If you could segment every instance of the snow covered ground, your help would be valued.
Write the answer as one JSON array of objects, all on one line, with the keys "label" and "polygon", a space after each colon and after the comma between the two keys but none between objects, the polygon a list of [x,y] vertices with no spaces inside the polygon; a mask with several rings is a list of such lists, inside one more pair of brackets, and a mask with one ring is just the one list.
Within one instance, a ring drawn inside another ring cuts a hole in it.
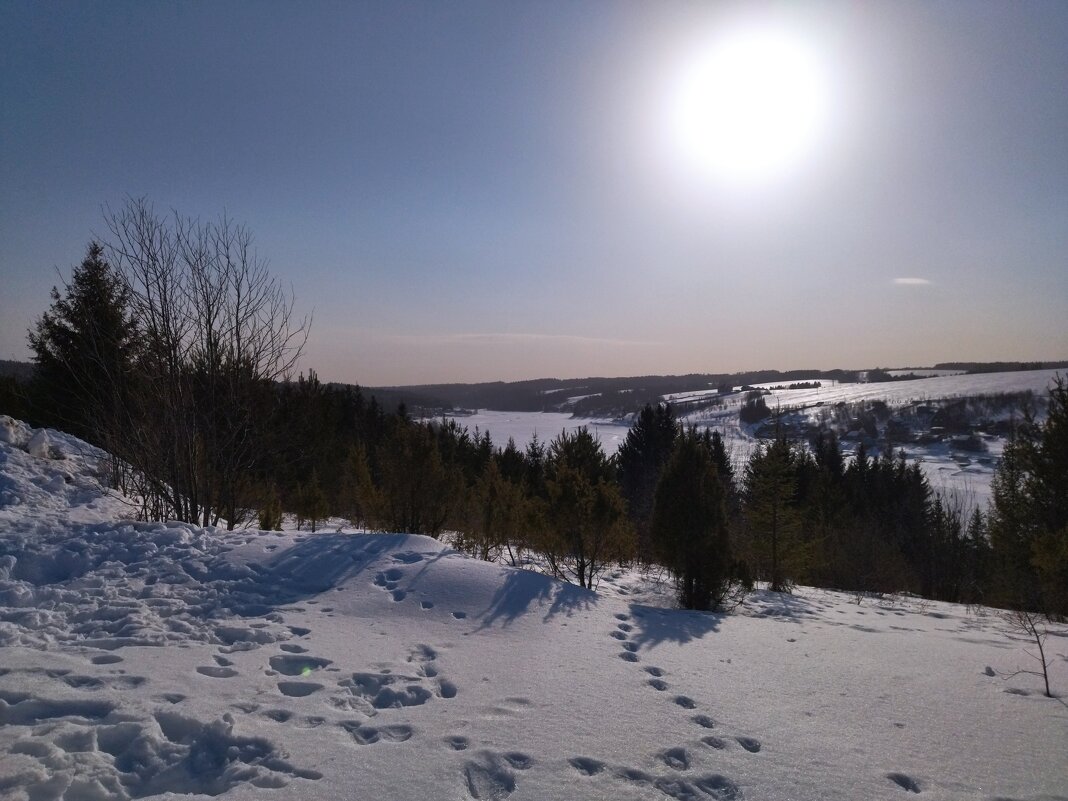
[{"label": "snow covered ground", "polygon": [[[723,616],[670,609],[669,587],[655,576],[616,570],[592,593],[539,575],[472,560],[429,538],[415,536],[219,530],[125,520],[126,504],[102,491],[94,476],[98,454],[60,433],[35,433],[0,417],[0,798],[33,801],[219,796],[229,799],[419,799],[680,799],[821,799],[1068,799],[1068,706],[1040,694],[1035,676],[999,677],[1030,664],[1022,643],[995,612],[901,598],[864,599],[808,588],[791,597],[757,592],[735,614]],[[1053,689],[1068,693],[1068,658],[1054,657]],[[1047,650],[1068,654],[1068,627],[1056,627]]]}]

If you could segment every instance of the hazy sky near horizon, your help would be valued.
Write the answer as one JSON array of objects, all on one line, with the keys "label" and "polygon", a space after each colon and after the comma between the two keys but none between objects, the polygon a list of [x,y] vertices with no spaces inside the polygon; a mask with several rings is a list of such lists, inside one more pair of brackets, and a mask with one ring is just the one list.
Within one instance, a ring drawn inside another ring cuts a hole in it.
[{"label": "hazy sky near horizon", "polygon": [[326,379],[372,385],[799,368],[918,366],[946,360],[1068,359],[1068,2],[582,2],[126,2],[7,2],[0,8],[0,358],[28,359],[24,332],[48,305],[48,290],[80,260],[91,237],[104,230],[101,207],[144,195],[160,210],[210,218],[224,211],[253,230],[259,252],[315,319],[303,365]]}]

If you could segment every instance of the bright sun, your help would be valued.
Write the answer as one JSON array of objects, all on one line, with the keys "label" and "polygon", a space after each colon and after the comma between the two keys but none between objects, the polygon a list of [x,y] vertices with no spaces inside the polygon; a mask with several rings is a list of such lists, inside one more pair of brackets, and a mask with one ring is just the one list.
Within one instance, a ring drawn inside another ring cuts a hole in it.
[{"label": "bright sun", "polygon": [[684,64],[668,110],[668,130],[672,147],[687,169],[697,169],[721,179],[752,184],[773,179],[801,163],[819,142],[828,116],[828,80],[817,53],[801,40],[780,29],[752,27],[728,31],[703,44]]}]

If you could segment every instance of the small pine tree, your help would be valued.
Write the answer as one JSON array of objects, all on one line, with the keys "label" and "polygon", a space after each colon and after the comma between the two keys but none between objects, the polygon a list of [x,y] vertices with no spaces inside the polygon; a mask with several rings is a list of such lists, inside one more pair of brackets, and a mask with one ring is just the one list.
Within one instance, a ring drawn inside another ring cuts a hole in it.
[{"label": "small pine tree", "polygon": [[662,473],[656,488],[651,528],[656,555],[675,574],[679,602],[685,609],[711,610],[720,604],[728,589],[731,560],[724,489],[707,444],[691,431],[681,436]]},{"label": "small pine tree", "polygon": [[785,440],[780,438],[754,452],[745,470],[744,489],[744,512],[757,561],[773,592],[789,592],[795,577],[803,565],[803,550],[798,538],[801,519],[796,503],[797,477],[794,468],[795,455],[792,446]]}]

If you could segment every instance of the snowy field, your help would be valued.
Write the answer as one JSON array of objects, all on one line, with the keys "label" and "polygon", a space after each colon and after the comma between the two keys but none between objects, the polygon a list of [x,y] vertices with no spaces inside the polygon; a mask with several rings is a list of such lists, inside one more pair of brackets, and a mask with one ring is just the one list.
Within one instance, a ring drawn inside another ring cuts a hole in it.
[{"label": "snowy field", "polygon": [[[0,798],[26,801],[179,798],[362,800],[512,799],[849,800],[908,799],[1068,799],[1068,706],[1041,695],[1039,678],[1000,676],[1031,664],[1021,643],[996,612],[902,598],[862,599],[809,588],[789,597],[757,592],[735,613],[727,616],[671,610],[666,583],[632,571],[614,571],[594,593],[532,573],[474,561],[428,538],[418,536],[213,530],[186,525],[130,522],[123,499],[106,496],[94,477],[97,455],[67,436],[32,431],[0,419]],[[1068,658],[1054,657],[1053,690],[1068,693]],[[1049,651],[1068,654],[1068,627],[1051,631]]]},{"label": "snowy field", "polygon": [[[817,389],[775,390],[764,398],[770,408],[803,408],[812,416],[839,402],[851,403],[880,400],[895,408],[914,402],[1029,391],[1043,397],[1059,371],[1040,370],[970,375],[950,375],[896,382],[844,384],[826,381]],[[953,452],[947,444],[903,446],[907,459],[918,461],[934,490],[961,502],[967,507],[985,507],[990,497],[990,481],[1004,445],[1004,441],[990,441],[987,452],[979,455]],[[474,415],[457,417],[457,421],[472,430],[489,431],[495,444],[502,447],[511,436],[522,449],[537,432],[542,442],[548,442],[563,430],[570,431],[585,425],[598,437],[607,453],[613,454],[627,437],[628,425],[624,422],[572,417],[565,413],[511,412],[481,410]],[[759,441],[753,436],[752,427],[739,424],[738,413],[745,396],[733,395],[725,398],[722,406],[705,408],[682,416],[683,423],[718,429],[722,432],[739,471]],[[669,400],[689,400],[718,394],[716,389],[664,396]],[[764,387],[780,386],[787,382],[768,382]]]}]

